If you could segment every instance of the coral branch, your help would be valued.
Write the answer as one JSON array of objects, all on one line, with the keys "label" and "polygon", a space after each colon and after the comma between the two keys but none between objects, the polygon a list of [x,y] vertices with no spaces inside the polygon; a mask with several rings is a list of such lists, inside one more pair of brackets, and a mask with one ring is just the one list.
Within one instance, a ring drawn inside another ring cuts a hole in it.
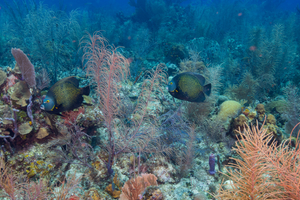
[{"label": "coral branch", "polygon": [[218,199],[285,199],[298,199],[300,195],[300,182],[299,159],[300,151],[299,147],[300,143],[297,140],[296,148],[292,149],[289,144],[291,139],[279,145],[272,140],[272,133],[267,133],[267,129],[259,128],[258,125],[251,128],[247,125],[244,132],[239,131],[239,138],[236,146],[233,150],[237,152],[241,158],[232,158],[237,164],[231,164],[227,167],[232,167],[226,170],[231,180],[231,189],[224,190],[222,184],[219,190],[219,194],[215,197]]}]

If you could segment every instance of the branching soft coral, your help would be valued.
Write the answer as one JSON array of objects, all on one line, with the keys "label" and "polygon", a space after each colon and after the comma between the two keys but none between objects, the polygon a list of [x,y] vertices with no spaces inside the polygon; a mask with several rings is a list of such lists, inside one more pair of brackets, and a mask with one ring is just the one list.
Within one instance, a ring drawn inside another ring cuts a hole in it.
[{"label": "branching soft coral", "polygon": [[[49,199],[66,200],[70,200],[72,195],[74,197],[75,194],[81,197],[78,191],[82,189],[79,185],[82,177],[74,173],[74,175],[68,177],[68,179],[65,178],[62,182],[57,180],[53,182],[56,184],[49,186],[47,179],[40,179],[37,181],[31,181],[24,178],[22,174],[14,174],[8,164],[7,165],[1,157],[0,160],[0,198],[3,199],[3,198],[13,200],[23,199],[27,199],[34,200],[32,199],[40,200]],[[55,190],[53,190],[53,185],[55,188]]]},{"label": "branching soft coral", "polygon": [[10,170],[10,169],[1,157],[0,162],[0,170],[1,168],[0,175],[0,197],[5,198],[3,197],[8,197],[13,200],[18,198],[20,196],[20,192],[19,192],[22,187],[22,185],[18,183],[17,178]]},{"label": "branching soft coral", "polygon": [[163,93],[161,86],[166,84],[167,78],[164,64],[159,64],[150,71],[144,74],[144,79],[139,97],[131,120],[132,126],[128,128],[128,124],[116,123],[116,117],[120,114],[121,96],[121,84],[126,78],[129,73],[129,62],[117,49],[110,45],[98,31],[92,35],[88,35],[82,39],[83,49],[84,53],[83,58],[87,74],[91,78],[93,83],[95,83],[99,100],[99,104],[107,129],[108,141],[103,143],[108,152],[109,156],[106,162],[108,175],[113,175],[112,165],[115,158],[125,152],[162,152],[169,148],[163,148],[162,143],[157,136],[156,117],[155,113],[150,114],[149,106],[155,102],[160,102],[160,98]]},{"label": "branching soft coral", "polygon": [[[281,199],[300,199],[300,159],[299,161],[300,153],[300,145],[299,136],[300,130],[297,132],[295,148],[291,149],[292,138],[290,136],[290,139],[276,147],[272,142],[270,156],[265,157],[268,164],[268,168],[270,168],[272,176],[271,177],[272,181],[276,186],[276,190],[271,193],[271,196],[275,197],[279,197]],[[291,136],[294,131],[298,127],[300,123],[298,123],[291,132]]]},{"label": "branching soft coral", "polygon": [[96,32],[92,35],[88,34],[87,36],[82,38],[81,43],[84,45],[83,48],[84,53],[83,58],[85,65],[87,76],[91,77],[93,81],[97,87],[97,93],[100,98],[99,102],[101,110],[103,114],[109,137],[109,147],[110,145],[109,154],[110,156],[107,165],[109,174],[112,174],[112,168],[113,159],[115,155],[115,147],[113,130],[114,126],[113,120],[119,112],[119,105],[121,101],[119,93],[121,86],[121,81],[125,79],[129,72],[129,63],[127,59],[120,53],[113,46],[109,45],[105,38],[98,32]]},{"label": "branching soft coral", "polygon": [[300,181],[299,156],[300,152],[299,145],[299,140],[294,149],[291,149],[289,141],[278,145],[272,139],[272,133],[267,133],[267,130],[256,126],[251,128],[247,126],[244,132],[239,131],[239,138],[235,148],[233,149],[241,158],[233,158],[236,163],[228,166],[227,172],[228,176],[231,181],[231,189],[224,189],[224,183],[222,183],[220,188],[216,197],[218,199],[241,199],[245,200],[249,199],[298,199],[300,195]]},{"label": "branching soft coral", "polygon": [[247,100],[248,103],[251,103],[254,99],[255,101],[255,95],[257,92],[258,83],[257,82],[254,78],[250,72],[246,72],[243,76],[242,82],[238,85],[234,85],[228,88],[227,87],[226,93],[232,97],[237,100],[243,100],[241,99]]},{"label": "branching soft coral", "polygon": [[219,194],[217,195],[217,199],[241,199],[245,200],[250,199],[258,199],[258,197],[262,197],[265,193],[269,193],[271,190],[271,185],[267,174],[266,166],[264,158],[259,155],[258,152],[263,151],[268,151],[267,145],[271,138],[271,134],[266,132],[266,130],[260,129],[257,127],[252,128],[248,127],[244,133],[240,132],[239,133],[241,137],[236,144],[236,147],[232,149],[241,157],[241,159],[233,158],[236,164],[233,163],[229,165],[226,171],[229,175],[229,177],[232,181],[232,189],[228,190],[225,190],[220,187]]}]

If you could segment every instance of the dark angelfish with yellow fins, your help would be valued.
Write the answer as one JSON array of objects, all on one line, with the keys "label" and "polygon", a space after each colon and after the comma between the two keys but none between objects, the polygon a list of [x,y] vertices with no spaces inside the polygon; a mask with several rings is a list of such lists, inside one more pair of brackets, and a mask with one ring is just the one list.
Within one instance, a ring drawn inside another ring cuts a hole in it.
[{"label": "dark angelfish with yellow fins", "polygon": [[79,81],[76,77],[72,76],[71,77],[67,77],[60,80],[53,85],[49,90],[40,108],[50,113],[58,114],[60,112],[71,110],[80,106],[82,105],[83,99],[82,95],[89,95],[90,90],[88,86],[83,88],[79,88]]},{"label": "dark angelfish with yellow fins", "polygon": [[176,98],[181,100],[185,100],[191,102],[203,102],[205,99],[205,95],[209,96],[211,92],[211,84],[204,85],[205,83],[205,78],[201,75],[196,73],[190,72],[187,72],[176,75],[168,84],[168,90],[171,95]]}]

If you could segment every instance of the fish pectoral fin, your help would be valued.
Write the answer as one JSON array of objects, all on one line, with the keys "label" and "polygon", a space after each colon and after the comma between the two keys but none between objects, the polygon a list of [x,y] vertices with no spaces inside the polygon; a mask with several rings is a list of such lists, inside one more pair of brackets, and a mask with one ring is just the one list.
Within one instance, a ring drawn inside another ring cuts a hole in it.
[{"label": "fish pectoral fin", "polygon": [[62,104],[58,104],[60,105],[55,105],[53,109],[52,107],[53,110],[51,111],[55,110],[59,110],[62,106]]}]

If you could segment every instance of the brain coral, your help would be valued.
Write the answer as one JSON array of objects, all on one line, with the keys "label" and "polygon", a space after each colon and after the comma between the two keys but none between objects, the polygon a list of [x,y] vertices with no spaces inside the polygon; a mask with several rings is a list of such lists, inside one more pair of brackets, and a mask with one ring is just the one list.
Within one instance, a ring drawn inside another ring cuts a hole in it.
[{"label": "brain coral", "polygon": [[220,106],[220,110],[218,114],[218,117],[219,119],[224,121],[228,119],[229,118],[236,117],[234,116],[238,115],[241,110],[242,106],[239,102],[231,100],[230,100],[223,102]]}]

